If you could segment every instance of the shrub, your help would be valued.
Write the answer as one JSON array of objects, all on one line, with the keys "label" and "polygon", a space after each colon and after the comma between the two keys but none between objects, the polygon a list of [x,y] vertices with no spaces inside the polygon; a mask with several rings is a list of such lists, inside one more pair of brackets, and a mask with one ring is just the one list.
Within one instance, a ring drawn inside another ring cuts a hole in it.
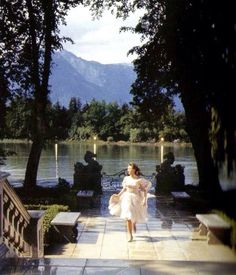
[{"label": "shrub", "polygon": [[107,138],[107,142],[113,142],[114,140],[115,139],[111,136],[108,136]]},{"label": "shrub", "polygon": [[58,183],[57,187],[59,192],[64,193],[64,192],[67,193],[70,191],[70,183],[68,182],[64,179],[59,177],[58,182]]},{"label": "shrub", "polygon": [[53,204],[55,205],[25,205],[26,209],[29,210],[45,210],[45,213],[43,223],[44,245],[48,245],[53,243],[53,232],[51,222],[53,219],[60,211],[65,212],[69,211],[69,210],[68,206],[63,205],[59,205]]},{"label": "shrub", "polygon": [[133,142],[140,142],[141,140],[141,130],[136,128],[131,128],[130,131],[130,141]]}]

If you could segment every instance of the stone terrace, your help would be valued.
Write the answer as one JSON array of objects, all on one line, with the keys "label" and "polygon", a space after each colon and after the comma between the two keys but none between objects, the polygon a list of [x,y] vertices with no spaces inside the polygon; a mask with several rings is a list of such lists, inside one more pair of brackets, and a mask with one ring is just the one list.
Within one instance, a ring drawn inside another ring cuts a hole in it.
[{"label": "stone terrace", "polygon": [[172,198],[168,196],[160,196],[150,198],[148,203],[149,207],[149,219],[147,224],[138,224],[136,233],[133,242],[127,242],[128,237],[126,231],[125,222],[119,218],[110,216],[107,207],[110,193],[105,193],[101,198],[100,202],[96,208],[81,210],[78,227],[79,232],[77,243],[59,244],[52,247],[47,251],[44,259],[34,260],[27,260],[21,259],[16,263],[13,261],[4,272],[0,270],[0,274],[18,274],[30,272],[34,274],[151,274],[215,274],[220,272],[222,274],[236,274],[236,256],[229,247],[222,244],[208,245],[205,237],[200,237],[195,231],[199,224],[195,216],[197,210],[174,204]]}]

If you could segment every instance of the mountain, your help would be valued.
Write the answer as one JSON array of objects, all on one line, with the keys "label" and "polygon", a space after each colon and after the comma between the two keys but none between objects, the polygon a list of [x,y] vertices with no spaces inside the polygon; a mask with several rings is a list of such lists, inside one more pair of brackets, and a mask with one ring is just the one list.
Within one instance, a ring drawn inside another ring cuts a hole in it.
[{"label": "mountain", "polygon": [[60,52],[56,52],[53,57],[53,66],[52,73],[50,77],[51,93],[51,99],[54,104],[58,100],[62,105],[67,106],[72,96],[79,98],[83,103],[91,101],[94,97],[97,100],[104,100],[107,102],[117,101],[119,103],[127,103],[131,100],[130,89],[131,85],[135,79],[135,73],[132,66],[128,64],[102,64],[97,62],[84,60],[67,51],[62,51]]},{"label": "mountain", "polygon": [[[76,56],[70,52],[64,50],[56,53],[53,56],[53,64],[52,73],[50,77],[51,95],[51,100],[54,104],[57,100],[64,106],[68,106],[69,101],[73,97],[79,98],[83,104],[90,101],[94,98],[97,100],[104,100],[107,102],[113,102],[115,101],[122,104],[130,102],[132,99],[130,92],[131,85],[135,80],[136,75],[133,69],[133,66],[129,64],[103,64],[93,61],[88,61]],[[174,97],[175,109],[179,111],[183,111],[182,103],[178,97]]]}]

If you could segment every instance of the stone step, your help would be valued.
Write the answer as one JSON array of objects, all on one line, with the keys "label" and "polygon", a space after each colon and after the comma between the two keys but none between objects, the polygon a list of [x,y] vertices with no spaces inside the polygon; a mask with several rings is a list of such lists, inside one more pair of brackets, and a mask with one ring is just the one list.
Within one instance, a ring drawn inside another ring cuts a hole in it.
[{"label": "stone step", "polygon": [[236,262],[225,262],[189,261],[173,261],[151,260],[147,261],[139,260],[128,260],[94,259],[81,259],[76,258],[58,259],[45,258],[43,259],[15,259],[5,259],[0,261],[0,274],[8,275],[9,274],[75,274],[79,274],[83,275],[88,274],[122,274],[126,275],[135,274],[179,274],[217,274],[215,273],[224,274],[235,274],[236,266]]}]

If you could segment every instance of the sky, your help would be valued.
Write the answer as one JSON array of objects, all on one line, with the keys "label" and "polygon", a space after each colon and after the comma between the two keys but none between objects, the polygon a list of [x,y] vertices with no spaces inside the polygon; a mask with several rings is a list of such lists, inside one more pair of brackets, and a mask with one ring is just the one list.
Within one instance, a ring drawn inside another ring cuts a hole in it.
[{"label": "sky", "polygon": [[127,56],[127,52],[134,46],[141,45],[140,36],[129,32],[120,32],[120,27],[125,26],[135,26],[138,21],[139,16],[141,12],[131,15],[127,20],[117,19],[107,11],[100,20],[93,20],[89,9],[84,7],[78,7],[72,9],[68,14],[66,19],[67,25],[60,28],[62,35],[70,37],[74,42],[74,44],[68,43],[64,44],[64,49],[69,51],[77,56],[86,60],[99,62],[103,64],[120,63],[131,63],[135,56],[136,55],[131,55]]}]

